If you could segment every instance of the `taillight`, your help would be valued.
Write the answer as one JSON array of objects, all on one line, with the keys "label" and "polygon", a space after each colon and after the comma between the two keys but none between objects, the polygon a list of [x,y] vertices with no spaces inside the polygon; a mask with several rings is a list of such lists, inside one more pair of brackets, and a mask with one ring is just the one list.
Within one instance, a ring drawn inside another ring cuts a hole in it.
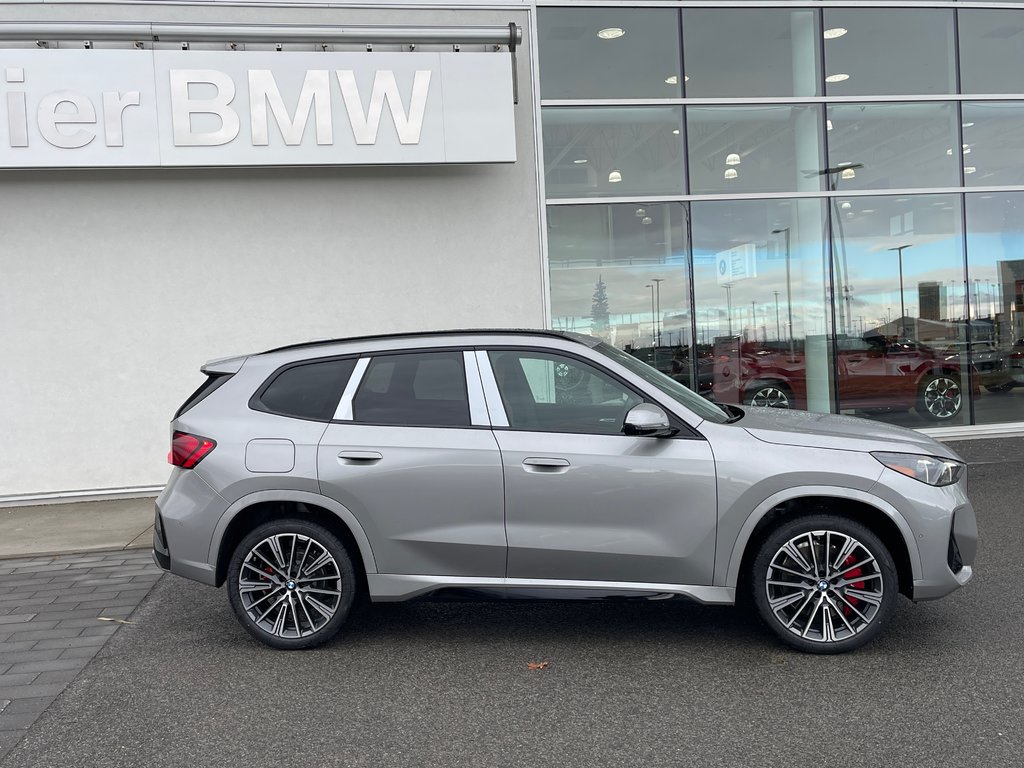
[{"label": "taillight", "polygon": [[168,455],[168,462],[173,465],[187,469],[193,468],[216,447],[216,442],[211,439],[179,431],[175,431],[172,436],[171,450]]}]

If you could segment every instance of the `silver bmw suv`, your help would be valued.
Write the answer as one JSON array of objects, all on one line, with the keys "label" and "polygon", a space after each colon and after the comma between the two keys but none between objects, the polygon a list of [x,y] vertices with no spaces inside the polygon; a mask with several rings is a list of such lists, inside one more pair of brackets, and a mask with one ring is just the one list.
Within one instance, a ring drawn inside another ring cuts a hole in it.
[{"label": "silver bmw suv", "polygon": [[711,403],[647,364],[597,339],[570,333],[501,330],[422,333],[316,342],[210,362],[201,368],[208,378],[176,413],[171,425],[171,478],[156,504],[154,555],[160,566],[176,574],[226,589],[240,623],[256,638],[279,649],[309,648],[335,636],[359,597],[391,602],[460,592],[502,598],[686,598],[707,604],[730,604],[747,595],[769,627],[786,643],[805,652],[836,653],[862,646],[884,628],[901,594],[915,601],[942,597],[970,580],[978,535],[963,461],[944,445],[914,431],[848,417]]}]

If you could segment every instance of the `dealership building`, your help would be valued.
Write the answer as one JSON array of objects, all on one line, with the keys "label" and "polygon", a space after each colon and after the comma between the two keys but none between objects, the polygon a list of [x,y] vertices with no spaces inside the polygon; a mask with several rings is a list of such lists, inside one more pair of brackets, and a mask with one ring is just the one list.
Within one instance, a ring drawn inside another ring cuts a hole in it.
[{"label": "dealership building", "polygon": [[464,327],[546,327],[593,334],[639,356],[712,398],[863,416],[959,438],[1024,433],[1024,2],[653,1],[636,3],[394,0],[378,3],[149,0],[145,2],[8,2],[0,5],[0,434],[0,506],[155,494],[167,476],[168,420],[201,379],[204,361],[319,338]]}]

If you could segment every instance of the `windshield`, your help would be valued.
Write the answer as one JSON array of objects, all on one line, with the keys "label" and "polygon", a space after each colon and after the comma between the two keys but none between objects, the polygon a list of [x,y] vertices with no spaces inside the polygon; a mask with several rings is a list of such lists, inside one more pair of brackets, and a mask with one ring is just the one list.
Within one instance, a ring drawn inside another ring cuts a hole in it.
[{"label": "windshield", "polygon": [[656,388],[704,419],[717,423],[725,423],[731,420],[730,414],[717,405],[707,400],[650,365],[611,345],[601,342],[593,348],[618,362]]}]

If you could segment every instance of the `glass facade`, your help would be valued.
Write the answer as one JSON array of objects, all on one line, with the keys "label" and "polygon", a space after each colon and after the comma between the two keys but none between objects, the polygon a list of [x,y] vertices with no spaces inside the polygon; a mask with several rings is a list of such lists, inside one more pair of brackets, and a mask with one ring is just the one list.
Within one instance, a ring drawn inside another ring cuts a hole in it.
[{"label": "glass facade", "polygon": [[1024,8],[906,3],[865,7],[779,1],[776,5],[743,3],[538,8],[538,33],[552,326],[596,335],[660,369],[706,397],[725,402],[854,414],[920,428],[1024,421],[1024,42]]}]

